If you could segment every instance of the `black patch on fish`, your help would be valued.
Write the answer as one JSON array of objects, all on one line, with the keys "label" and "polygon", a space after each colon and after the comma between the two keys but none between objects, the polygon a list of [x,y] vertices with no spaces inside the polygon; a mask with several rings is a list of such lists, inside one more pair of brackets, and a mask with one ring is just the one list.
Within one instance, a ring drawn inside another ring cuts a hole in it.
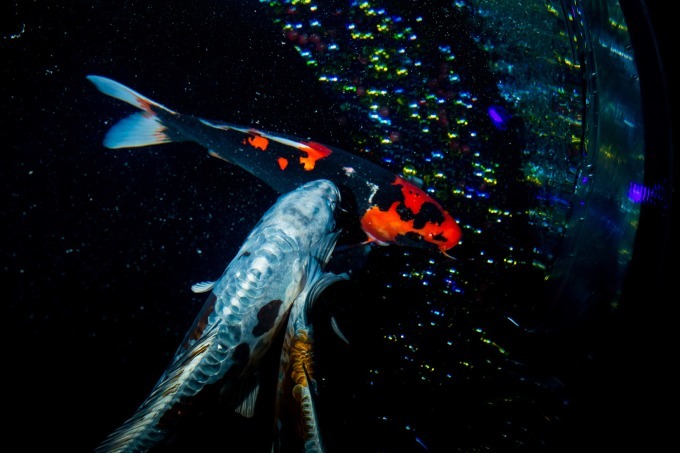
[{"label": "black patch on fish", "polygon": [[446,242],[447,240],[446,236],[442,233],[438,233],[438,234],[432,236],[432,239],[436,241],[442,242]]},{"label": "black patch on fish", "polygon": [[372,199],[381,211],[386,211],[390,209],[394,202],[399,202],[402,206],[405,200],[402,191],[402,185],[391,185],[381,186]]},{"label": "black patch on fish", "polygon": [[377,206],[382,211],[388,211],[395,202],[400,202],[396,207],[396,211],[402,220],[406,222],[414,220],[414,229],[422,229],[429,223],[434,223],[440,225],[444,222],[445,218],[442,212],[436,205],[431,202],[424,202],[419,212],[415,213],[407,207],[402,189],[402,185],[396,184],[397,185],[381,186],[373,198]]},{"label": "black patch on fish", "polygon": [[423,236],[415,232],[411,231],[402,235],[398,235],[395,239],[395,243],[402,246],[414,247],[427,248],[436,248],[436,245],[431,242],[425,241]]},{"label": "black patch on fish", "polygon": [[242,343],[235,347],[232,355],[233,363],[226,373],[223,379],[225,381],[229,381],[234,378],[240,375],[245,369],[248,364],[250,357],[250,346],[246,343]]},{"label": "black patch on fish", "polygon": [[407,207],[401,185],[390,185],[381,187],[374,197],[377,207],[382,211],[386,211],[390,209],[395,202],[399,202],[395,209],[401,220],[405,222],[414,220],[414,229],[422,229],[429,223],[441,224],[445,219],[443,214],[439,208],[434,204],[430,202],[423,203],[419,212],[415,213],[408,207]]},{"label": "black patch on fish", "polygon": [[248,343],[242,343],[235,347],[233,355],[233,359],[235,363],[239,363],[244,366],[248,363],[250,356],[250,349]]},{"label": "black patch on fish", "polygon": [[191,400],[187,400],[186,398],[182,398],[181,400],[174,404],[162,414],[162,416],[158,422],[156,429],[165,432],[171,432],[179,426],[182,416],[186,414],[191,405]]},{"label": "black patch on fish", "polygon": [[422,205],[420,210],[415,217],[414,224],[414,229],[420,229],[424,228],[427,223],[435,223],[441,225],[445,219],[443,214],[437,206],[430,202],[426,202]]},{"label": "black patch on fish", "polygon": [[274,327],[280,308],[283,303],[281,300],[273,300],[262,307],[257,314],[258,324],[253,328],[252,333],[256,338],[266,333]]},{"label": "black patch on fish", "polygon": [[395,243],[404,246],[421,247],[429,245],[423,240],[423,236],[417,233],[413,232],[408,232],[402,235],[398,235],[395,239]]},{"label": "black patch on fish", "polygon": [[[405,221],[409,221],[417,218],[417,217],[410,208],[407,207],[404,203],[400,203],[396,208],[396,212],[398,213],[401,220]],[[417,220],[413,223],[415,228],[420,228],[415,226]]]}]

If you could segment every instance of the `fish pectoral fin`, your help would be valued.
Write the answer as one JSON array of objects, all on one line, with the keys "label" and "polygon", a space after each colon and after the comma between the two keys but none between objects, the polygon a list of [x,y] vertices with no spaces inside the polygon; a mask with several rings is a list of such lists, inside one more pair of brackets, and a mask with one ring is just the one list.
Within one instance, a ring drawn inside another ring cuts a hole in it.
[{"label": "fish pectoral fin", "polygon": [[338,231],[329,233],[323,238],[313,245],[310,251],[312,256],[313,256],[320,262],[322,269],[327,264],[335,248],[338,239],[340,235],[341,231]]},{"label": "fish pectoral fin", "polygon": [[312,281],[309,288],[306,293],[304,302],[306,310],[310,310],[313,304],[324,290],[331,285],[336,282],[350,279],[347,273],[337,274],[329,272],[324,272],[321,275],[317,274],[312,274]]},{"label": "fish pectoral fin", "polygon": [[206,281],[204,282],[200,282],[196,283],[191,286],[191,290],[195,293],[205,293],[211,291],[214,287],[216,283],[216,281]]},{"label": "fish pectoral fin", "polygon": [[344,253],[348,251],[357,251],[362,254],[368,254],[371,247],[378,244],[374,241],[370,239],[365,240],[365,241],[357,243],[345,244],[337,246],[334,251],[334,256],[340,253]]},{"label": "fish pectoral fin", "polygon": [[231,164],[234,164],[224,156],[219,154],[219,153],[209,148],[208,153],[211,157],[214,157],[222,160]]},{"label": "fish pectoral fin", "polygon": [[344,335],[340,329],[334,316],[331,316],[330,323],[331,321],[331,326],[334,333],[344,342],[349,345],[350,344],[348,340],[345,335]]},{"label": "fish pectoral fin", "polygon": [[245,397],[239,406],[235,410],[235,412],[247,418],[252,418],[255,412],[255,408],[260,387],[259,382]]},{"label": "fish pectoral fin", "polygon": [[343,272],[352,275],[363,268],[367,261],[370,251],[376,244],[348,244],[336,246],[331,258],[326,268],[327,271],[336,272]]}]

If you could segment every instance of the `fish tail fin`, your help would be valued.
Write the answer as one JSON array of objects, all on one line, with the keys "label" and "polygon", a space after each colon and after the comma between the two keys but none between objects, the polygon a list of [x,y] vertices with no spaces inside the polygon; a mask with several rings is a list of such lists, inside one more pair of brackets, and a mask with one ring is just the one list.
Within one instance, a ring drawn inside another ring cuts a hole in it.
[{"label": "fish tail fin", "polygon": [[114,149],[119,148],[141,147],[146,146],[167,143],[175,141],[169,133],[167,125],[163,123],[162,117],[168,115],[177,115],[177,113],[123,85],[109,78],[88,74],[87,79],[94,84],[97,89],[105,94],[128,103],[142,110],[116,123],[109,131],[104,140],[104,146]]}]

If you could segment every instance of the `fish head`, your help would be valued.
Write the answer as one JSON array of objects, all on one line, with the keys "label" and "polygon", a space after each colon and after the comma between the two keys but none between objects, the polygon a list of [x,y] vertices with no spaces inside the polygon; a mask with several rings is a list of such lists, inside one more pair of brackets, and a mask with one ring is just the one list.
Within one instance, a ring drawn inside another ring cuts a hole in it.
[{"label": "fish head", "polygon": [[450,249],[460,242],[462,233],[460,227],[450,214],[433,198],[417,186],[398,176],[391,184],[378,188],[373,198],[373,203],[363,215],[361,222],[362,228],[372,241],[382,245],[393,244],[418,247],[436,248],[445,254]]},{"label": "fish head", "polygon": [[304,250],[310,249],[314,244],[325,240],[326,236],[336,232],[336,210],[341,201],[340,191],[334,183],[325,179],[317,179],[301,185],[296,189],[281,196],[275,205],[262,221],[284,232],[286,236],[297,241],[300,247]]},{"label": "fish head", "polygon": [[305,183],[296,189],[298,202],[297,209],[304,218],[321,220],[324,223],[334,224],[333,220],[335,211],[341,201],[340,189],[331,181],[326,179],[319,179]]}]

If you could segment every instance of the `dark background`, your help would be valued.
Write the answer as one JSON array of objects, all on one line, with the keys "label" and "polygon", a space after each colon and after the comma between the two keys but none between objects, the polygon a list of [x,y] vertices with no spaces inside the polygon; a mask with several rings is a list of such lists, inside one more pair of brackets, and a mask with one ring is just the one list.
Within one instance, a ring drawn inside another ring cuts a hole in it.
[{"label": "dark background", "polygon": [[[126,108],[96,92],[85,78],[89,73],[109,76],[178,111],[247,124],[258,121],[270,129],[300,135],[312,132],[320,142],[337,143],[341,135],[334,104],[322,96],[314,79],[290,48],[283,45],[279,31],[253,8],[226,1],[167,2],[70,2],[60,5],[40,2],[3,4],[0,80],[1,104],[0,121],[1,278],[6,338],[4,364],[9,438],[34,451],[68,447],[70,451],[90,451],[144,398],[170,357],[154,352],[174,350],[185,330],[183,312],[190,321],[204,300],[189,293],[190,284],[215,277],[214,269],[223,265],[276,195],[253,178],[230,169],[201,153],[172,145],[142,152],[105,150],[100,144],[104,133]],[[667,209],[644,208],[633,265],[622,308],[592,381],[562,433],[556,434],[553,449],[621,448],[636,445],[651,448],[664,445],[672,428],[664,410],[673,408],[673,317],[675,290],[670,262],[678,251]],[[655,133],[647,138],[659,153],[654,170],[677,178],[677,160],[672,156],[669,97],[662,84],[670,80],[669,27],[661,2],[622,1],[640,64],[641,83]],[[646,11],[657,33],[657,42],[648,37]],[[656,48],[664,58],[663,75],[657,71]],[[667,230],[670,239],[656,233]],[[177,287],[187,288],[179,298]]]}]

